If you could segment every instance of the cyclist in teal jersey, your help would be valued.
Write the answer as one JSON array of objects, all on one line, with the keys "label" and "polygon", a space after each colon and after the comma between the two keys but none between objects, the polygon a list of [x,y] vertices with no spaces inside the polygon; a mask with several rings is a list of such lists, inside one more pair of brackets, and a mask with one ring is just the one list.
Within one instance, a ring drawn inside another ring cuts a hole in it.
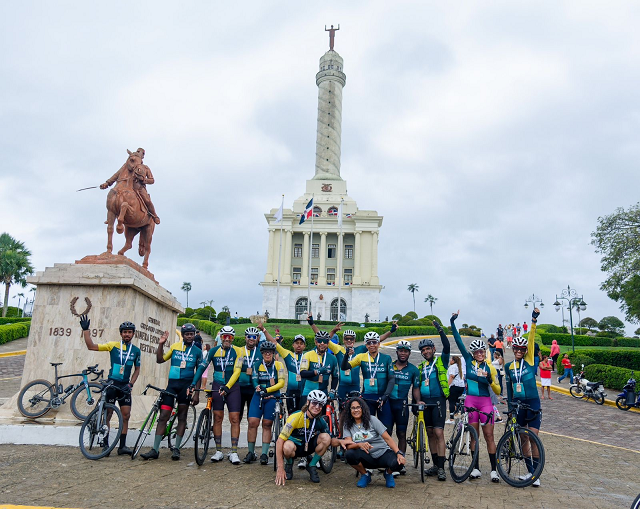
[{"label": "cyclist in teal jersey", "polygon": [[445,455],[445,444],[444,431],[446,412],[446,399],[449,394],[449,388],[447,376],[447,372],[450,356],[450,342],[440,323],[434,320],[433,324],[438,331],[443,346],[441,356],[437,358],[435,344],[431,339],[427,338],[420,341],[419,346],[422,355],[425,360],[418,366],[419,376],[418,384],[414,388],[414,398],[421,403],[440,406],[428,406],[424,411],[425,424],[433,461],[433,465],[425,471],[426,475],[431,476],[437,475],[439,481],[446,481],[446,474],[444,469]]},{"label": "cyclist in teal jersey", "polygon": [[[538,364],[535,355],[535,335],[537,324],[537,319],[540,313],[539,309],[535,308],[532,314],[531,327],[529,331],[529,339],[522,337],[514,338],[512,347],[515,360],[505,365],[505,374],[507,390],[507,398],[509,405],[514,400],[519,400],[528,405],[535,411],[540,410],[541,406],[536,383],[536,375]],[[537,435],[541,424],[541,413],[534,413],[529,410],[521,410],[517,416],[517,420],[521,427],[527,427]],[[539,453],[535,447],[530,457],[528,453],[530,448],[528,438],[523,437],[523,451],[527,454],[525,461],[530,476],[535,472],[539,459]],[[539,478],[534,481],[533,486],[540,487],[540,482]]]},{"label": "cyclist in teal jersey", "polygon": [[[339,383],[338,366],[336,358],[328,349],[330,338],[329,334],[324,331],[319,331],[315,336],[316,348],[304,354],[301,361],[301,370],[300,374],[305,383],[302,392],[302,399],[305,400],[308,394],[313,390],[320,390],[326,394],[331,398],[335,398],[335,391]],[[331,378],[331,384],[329,387],[329,378]]]},{"label": "cyclist in teal jersey", "polygon": [[[131,409],[131,391],[140,373],[141,350],[131,343],[135,332],[135,324],[127,321],[121,324],[119,328],[121,340],[98,344],[94,343],[90,334],[90,321],[86,315],[81,315],[80,320],[83,338],[88,349],[92,351],[106,351],[110,352],[111,367],[107,378],[112,381],[114,387],[107,388],[106,397],[107,402],[115,404],[116,398],[120,407],[123,420],[123,427],[117,452],[120,455],[131,455],[132,451],[126,445],[126,440]],[[110,422],[113,411],[107,409],[107,422]],[[109,446],[105,437],[104,450]]]},{"label": "cyclist in teal jersey", "polygon": [[290,414],[300,409],[303,403],[302,396],[302,392],[304,385],[304,381],[300,374],[302,358],[306,344],[306,339],[303,335],[299,334],[295,336],[292,345],[293,351],[286,349],[265,329],[263,325],[259,325],[260,330],[264,333],[267,340],[275,344],[278,355],[280,356],[288,371],[286,396],[294,398],[293,400],[287,400],[287,411]]},{"label": "cyclist in teal jersey", "polygon": [[[164,347],[169,335],[166,331],[159,340],[156,355],[156,363],[161,364],[170,360],[169,380],[166,391],[176,394],[178,403],[177,415],[178,421],[175,443],[172,453],[172,460],[180,460],[180,447],[187,423],[187,414],[189,403],[189,397],[188,390],[197,367],[202,361],[202,351],[194,343],[196,329],[193,324],[187,323],[180,328],[183,341],[172,344],[168,352],[163,354]],[[160,409],[160,413],[157,425],[153,448],[140,457],[146,460],[158,458],[160,445],[165,433],[167,423],[173,410],[175,397],[163,393]],[[192,399],[193,406],[198,404],[198,392],[195,392]],[[199,381],[197,387],[201,386]]]},{"label": "cyclist in teal jersey", "polygon": [[[407,401],[411,388],[419,387],[419,382],[420,372],[416,366],[408,362],[411,352],[411,342],[402,340],[396,344],[396,350],[397,360],[393,362],[393,366],[395,378],[395,384],[389,399],[389,403],[392,416],[392,424],[388,429],[389,435],[392,435],[394,424],[396,428],[396,433],[398,440],[398,448],[402,453],[406,453],[406,433],[408,425],[409,413],[404,407],[404,403]],[[400,471],[401,474],[407,473],[403,465]]]},{"label": "cyclist in teal jersey", "polygon": [[[452,331],[457,345],[465,360],[466,372],[467,396],[464,403],[468,406],[476,408],[492,417],[494,410],[489,391],[499,394],[500,388],[496,371],[492,364],[486,361],[486,344],[480,339],[475,339],[470,343],[468,351],[465,346],[455,325],[455,321],[460,311],[453,313],[450,321]],[[469,422],[479,433],[480,423],[484,420],[482,430],[484,436],[491,465],[490,477],[492,482],[499,482],[500,478],[497,473],[496,446],[493,433],[494,429],[493,419],[477,412],[469,412]],[[478,479],[482,475],[477,460],[475,466],[470,475],[471,479]],[[476,444],[472,443],[470,448],[475,449]]]},{"label": "cyclist in teal jersey", "polygon": [[341,369],[346,370],[360,366],[364,381],[362,395],[370,409],[370,413],[378,418],[388,429],[392,423],[391,409],[388,400],[395,385],[395,376],[393,362],[390,356],[379,352],[380,344],[380,337],[378,333],[371,331],[366,333],[364,339],[368,352],[354,355],[350,361],[348,357],[354,354],[352,347],[347,351],[342,360]]}]

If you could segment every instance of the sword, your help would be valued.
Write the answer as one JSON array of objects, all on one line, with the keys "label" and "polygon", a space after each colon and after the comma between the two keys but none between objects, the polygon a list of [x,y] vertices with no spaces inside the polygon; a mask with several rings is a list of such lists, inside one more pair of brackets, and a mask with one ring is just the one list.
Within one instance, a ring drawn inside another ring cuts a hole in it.
[{"label": "sword", "polygon": [[76,191],[77,192],[90,189],[97,188],[100,186],[93,186],[91,187],[83,188]]}]

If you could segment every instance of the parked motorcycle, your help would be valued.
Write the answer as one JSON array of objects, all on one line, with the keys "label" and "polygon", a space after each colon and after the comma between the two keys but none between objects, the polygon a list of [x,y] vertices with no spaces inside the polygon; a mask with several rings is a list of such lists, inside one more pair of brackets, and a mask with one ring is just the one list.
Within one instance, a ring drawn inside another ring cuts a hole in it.
[{"label": "parked motorcycle", "polygon": [[622,393],[617,396],[616,403],[617,407],[622,410],[628,410],[633,407],[640,408],[640,394],[636,392],[636,380],[632,377],[634,377],[634,372],[632,371],[631,378],[627,382],[623,389]]},{"label": "parked motorcycle", "polygon": [[604,388],[603,382],[591,382],[584,376],[584,364],[582,364],[582,370],[578,375],[574,376],[574,382],[570,387],[570,394],[577,399],[593,399],[597,404],[602,405],[604,402],[606,395]]}]

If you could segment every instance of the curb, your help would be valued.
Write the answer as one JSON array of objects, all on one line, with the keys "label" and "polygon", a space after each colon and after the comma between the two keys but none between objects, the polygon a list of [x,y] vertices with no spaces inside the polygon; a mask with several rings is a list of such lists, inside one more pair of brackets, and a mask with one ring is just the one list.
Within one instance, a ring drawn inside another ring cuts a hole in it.
[{"label": "curb", "polygon": [[[549,387],[555,392],[556,392],[573,397],[568,389],[552,385]],[[613,407],[617,408],[615,401],[611,400],[605,398],[604,405]],[[640,410],[636,408],[631,408],[627,411],[638,413],[640,413]],[[541,387],[540,382],[536,382],[537,386]]]},{"label": "curb", "polygon": [[12,352],[0,353],[0,358],[7,357],[15,356],[19,356],[26,355],[27,350],[26,349],[24,350],[14,351]]}]

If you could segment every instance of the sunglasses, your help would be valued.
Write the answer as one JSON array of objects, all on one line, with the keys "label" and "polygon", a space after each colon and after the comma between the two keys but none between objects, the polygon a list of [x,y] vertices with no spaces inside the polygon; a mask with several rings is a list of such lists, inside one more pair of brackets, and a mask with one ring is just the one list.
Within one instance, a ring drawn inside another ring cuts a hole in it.
[{"label": "sunglasses", "polygon": [[311,401],[309,404],[309,406],[313,406],[322,407],[323,405],[324,404],[315,401]]},{"label": "sunglasses", "polygon": [[328,344],[329,341],[325,339],[319,339],[318,338],[317,343],[322,344]]},{"label": "sunglasses", "polygon": [[379,344],[379,341],[373,340],[371,340],[366,342],[366,345],[374,345]]},{"label": "sunglasses", "polygon": [[254,339],[254,340],[258,338],[258,336],[256,335],[247,335],[247,337],[246,335],[247,339]]},{"label": "sunglasses", "polygon": [[225,339],[233,339],[234,337],[234,336],[226,334],[220,336],[222,337],[220,338]]},{"label": "sunglasses", "polygon": [[526,347],[512,347],[513,351],[515,352],[516,351],[525,352],[529,349]]}]

